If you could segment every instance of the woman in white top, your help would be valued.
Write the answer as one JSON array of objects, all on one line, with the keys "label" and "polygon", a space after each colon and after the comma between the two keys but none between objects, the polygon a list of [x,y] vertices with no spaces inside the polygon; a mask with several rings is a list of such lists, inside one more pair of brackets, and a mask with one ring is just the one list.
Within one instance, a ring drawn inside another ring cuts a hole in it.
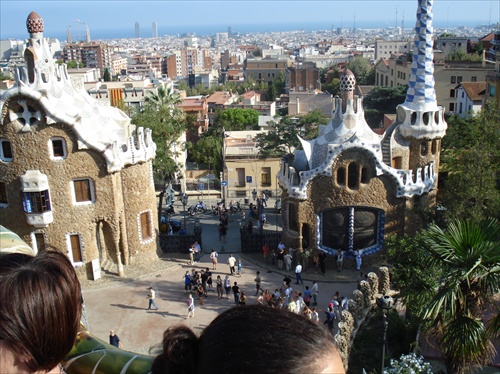
[{"label": "woman in white top", "polygon": [[189,318],[194,317],[194,313],[195,309],[194,300],[192,294],[189,294],[188,298],[186,302],[186,303],[188,307],[188,313],[186,318]]},{"label": "woman in white top", "polygon": [[216,270],[217,265],[218,261],[218,254],[213,248],[211,251],[210,258],[212,261],[213,266],[213,270]]},{"label": "woman in white top", "polygon": [[228,275],[227,274],[224,280],[224,285],[226,296],[226,297],[224,298],[229,299],[229,294],[231,290],[231,284],[230,279]]}]

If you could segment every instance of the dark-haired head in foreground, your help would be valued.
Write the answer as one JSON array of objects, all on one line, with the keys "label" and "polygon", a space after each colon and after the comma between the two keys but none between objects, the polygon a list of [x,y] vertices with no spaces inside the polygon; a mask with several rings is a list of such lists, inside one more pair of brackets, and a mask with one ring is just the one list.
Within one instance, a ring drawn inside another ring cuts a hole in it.
[{"label": "dark-haired head in foreground", "polygon": [[54,251],[43,251],[34,256],[17,253],[0,255],[0,373],[19,373],[48,372],[55,368],[58,372],[57,365],[71,349],[75,341],[79,327],[81,312],[81,288],[72,264],[64,254]]},{"label": "dark-haired head in foreground", "polygon": [[164,332],[163,351],[153,362],[152,374],[237,373],[241,374],[270,373],[327,373],[331,374],[344,373],[343,364],[334,344],[330,332],[300,315],[286,311],[259,305],[233,307],[214,319],[210,325],[206,327],[198,338],[191,329],[183,325],[171,327]]}]

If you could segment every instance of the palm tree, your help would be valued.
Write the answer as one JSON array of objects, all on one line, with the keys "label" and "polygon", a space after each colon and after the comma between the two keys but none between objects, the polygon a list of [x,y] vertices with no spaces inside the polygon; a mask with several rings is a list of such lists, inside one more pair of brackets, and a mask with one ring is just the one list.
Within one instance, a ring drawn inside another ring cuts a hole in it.
[{"label": "palm tree", "polygon": [[182,103],[182,99],[178,93],[174,92],[172,88],[164,86],[158,86],[157,93],[149,92],[149,93],[145,100],[146,105],[152,106],[154,108],[158,110],[162,107],[167,107],[173,109],[178,104]]},{"label": "palm tree", "polygon": [[500,289],[500,225],[498,219],[490,218],[478,224],[471,221],[453,221],[445,232],[436,225],[432,225],[424,234],[425,249],[430,265],[438,266],[443,270],[440,284],[433,299],[422,308],[422,318],[426,321],[444,356],[449,372],[462,373],[470,370],[471,365],[476,364],[482,365],[488,362],[494,352],[492,341],[494,334],[489,334],[482,320],[482,313],[487,307],[492,305],[493,297]]},{"label": "palm tree", "polygon": [[155,181],[167,184],[171,180],[176,178],[179,167],[175,160],[175,152],[179,152],[183,149],[184,145],[179,143],[179,138],[185,130],[185,125],[184,112],[177,105],[182,102],[180,95],[172,90],[172,88],[164,86],[159,86],[156,93],[150,91],[145,100],[145,105],[136,114],[133,119],[133,123],[139,126],[150,128],[152,131],[152,137],[157,147],[155,160],[153,162],[154,177]]}]

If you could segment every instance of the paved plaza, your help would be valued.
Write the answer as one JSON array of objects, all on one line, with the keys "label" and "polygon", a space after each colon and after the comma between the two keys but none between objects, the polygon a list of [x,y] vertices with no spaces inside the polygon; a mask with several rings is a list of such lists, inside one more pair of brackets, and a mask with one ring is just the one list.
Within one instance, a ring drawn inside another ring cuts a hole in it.
[{"label": "paved plaza", "polygon": [[[232,294],[228,300],[224,299],[219,300],[216,292],[209,292],[203,306],[195,299],[196,310],[194,318],[186,319],[187,311],[186,301],[187,295],[184,291],[184,274],[186,270],[213,268],[208,254],[212,248],[220,252],[218,269],[213,271],[214,287],[218,273],[223,278],[230,273],[226,263],[230,253],[243,260],[243,273],[239,276],[231,276],[231,284],[235,281],[247,295],[249,304],[256,302],[254,279],[257,271],[261,271],[262,287],[272,292],[281,286],[285,273],[292,279],[292,287],[301,292],[306,285],[312,286],[312,279],[317,279],[319,286],[318,308],[325,309],[336,291],[350,299],[356,286],[357,272],[353,269],[347,269],[339,273],[330,266],[325,276],[316,273],[314,266],[303,273],[304,285],[296,285],[293,270],[287,273],[261,261],[258,254],[247,255],[239,253],[239,229],[241,214],[236,213],[229,217],[229,228],[226,243],[219,243],[217,231],[218,217],[208,212],[204,214],[186,218],[188,227],[194,226],[194,220],[198,219],[203,229],[202,235],[203,255],[200,262],[191,267],[187,263],[187,258],[178,260],[172,259],[163,270],[153,272],[132,281],[114,282],[110,286],[102,288],[85,287],[83,292],[90,331],[96,336],[107,342],[110,330],[114,330],[122,341],[123,349],[145,354],[150,353],[150,348],[162,341],[163,330],[174,324],[185,324],[199,332],[213,320],[218,314],[234,305]],[[279,223],[279,217],[274,216],[273,201],[270,201],[266,210],[268,221],[265,228],[273,230]],[[147,293],[150,286],[156,290],[156,300],[159,310],[145,310],[148,306]],[[183,220],[182,207],[176,206],[176,211],[181,211],[174,218]],[[319,314],[322,319],[324,314]]]}]

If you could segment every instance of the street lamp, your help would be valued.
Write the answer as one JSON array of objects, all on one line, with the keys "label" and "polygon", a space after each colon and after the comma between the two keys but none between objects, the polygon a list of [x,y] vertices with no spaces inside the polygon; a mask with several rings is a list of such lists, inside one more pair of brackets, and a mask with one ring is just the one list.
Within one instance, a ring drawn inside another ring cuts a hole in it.
[{"label": "street lamp", "polygon": [[387,319],[387,315],[394,303],[393,297],[385,295],[375,300],[377,305],[377,306],[382,309],[383,315],[383,326],[384,330],[383,335],[382,360],[381,369],[381,373],[385,372],[384,371],[385,350],[387,333],[388,324]]},{"label": "street lamp", "polygon": [[186,226],[186,206],[188,203],[188,195],[185,193],[184,193],[181,201],[183,206],[184,224],[184,230],[187,231]]}]

